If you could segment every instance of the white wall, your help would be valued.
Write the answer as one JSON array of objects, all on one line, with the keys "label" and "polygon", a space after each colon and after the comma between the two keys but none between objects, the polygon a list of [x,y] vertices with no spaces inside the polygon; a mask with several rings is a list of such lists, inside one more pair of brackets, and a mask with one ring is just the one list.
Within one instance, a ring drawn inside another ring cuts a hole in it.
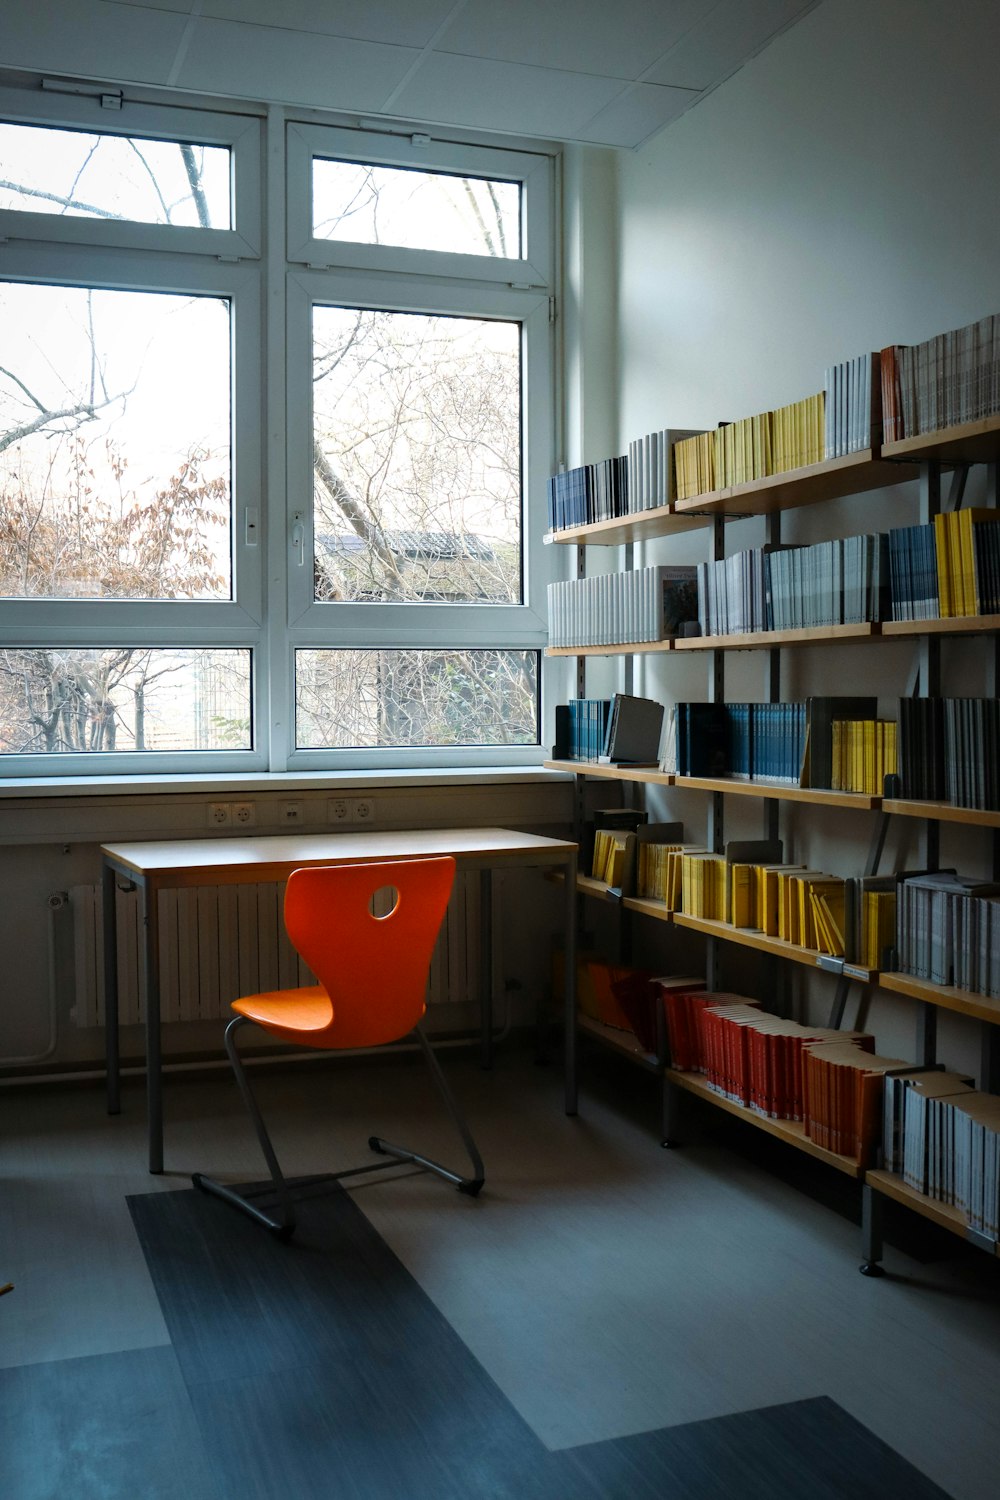
[{"label": "white wall", "polygon": [[[616,450],[637,435],[666,426],[707,427],[779,405],[822,389],[825,365],[895,342],[914,342],[1000,309],[1000,193],[1000,94],[996,79],[1000,10],[982,0],[937,4],[922,0],[827,0],[645,149],[618,159],[620,388]],[[786,652],[782,694],[858,691],[859,674],[889,712],[905,686],[915,647],[888,645]],[[784,540],[808,540],[916,521],[916,486],[912,483],[872,497],[791,513],[783,521]],[[786,853],[845,875],[861,871],[871,824],[860,814],[791,816],[785,812]],[[661,661],[646,669],[643,689],[663,700],[707,697],[706,667]],[[951,691],[990,692],[985,645],[945,643],[942,678]],[[914,1056],[914,1011],[904,1003],[877,995],[869,1015],[880,1046]],[[727,698],[766,697],[762,652],[727,658]],[[977,1060],[978,1029],[941,1013],[940,1056],[970,1068]],[[985,872],[990,865],[987,833],[944,838],[942,853],[963,868]],[[706,555],[707,533],[649,546],[647,559],[695,560]],[[689,792],[658,803],[686,819],[689,836],[703,836],[704,802]],[[758,832],[760,807],[727,800],[727,830]],[[732,526],[727,551],[762,543],[763,521]],[[810,991],[810,1008],[824,1016],[832,991],[822,979]],[[918,858],[915,824],[889,856]]]}]

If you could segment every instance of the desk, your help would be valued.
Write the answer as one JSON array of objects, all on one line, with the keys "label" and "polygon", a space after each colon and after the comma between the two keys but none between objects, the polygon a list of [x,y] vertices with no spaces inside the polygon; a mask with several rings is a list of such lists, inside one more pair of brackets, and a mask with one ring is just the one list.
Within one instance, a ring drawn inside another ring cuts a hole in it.
[{"label": "desk", "polygon": [[480,967],[483,1066],[490,1066],[492,1027],[492,962],[491,881],[493,868],[522,865],[561,867],[565,882],[565,1007],[566,1113],[576,1114],[575,935],[577,844],[566,841],[494,827],[166,841],[102,845],[104,962],[109,1113],[120,1110],[120,1072],[118,1022],[116,883],[121,879],[138,889],[143,934],[142,962],[146,988],[146,1055],[149,1171],[157,1174],[163,1170],[162,1058],[159,979],[158,895],[160,889],[231,883],[281,882],[297,867],[366,862],[384,859],[453,855],[462,867],[481,870],[483,926]]}]

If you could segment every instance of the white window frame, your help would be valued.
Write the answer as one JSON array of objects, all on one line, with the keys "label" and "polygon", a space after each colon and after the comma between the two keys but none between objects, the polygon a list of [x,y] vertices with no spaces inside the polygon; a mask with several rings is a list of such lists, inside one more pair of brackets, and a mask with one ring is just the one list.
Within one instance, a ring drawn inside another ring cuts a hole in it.
[{"label": "white window frame", "polygon": [[[312,267],[331,267],[495,282],[547,290],[552,283],[551,161],[543,155],[434,140],[422,134],[340,129],[326,126],[290,124],[288,128],[288,260]],[[521,254],[510,258],[441,252],[313,237],[312,164],[318,158],[517,182],[521,184]]]},{"label": "white window frame", "polygon": [[[288,584],[288,639],[290,649],[381,647],[386,649],[472,647],[542,651],[547,639],[545,586],[551,565],[540,527],[531,524],[530,494],[545,494],[547,446],[544,440],[546,401],[534,393],[551,391],[551,345],[548,298],[537,293],[489,287],[416,285],[410,280],[355,276],[349,273],[315,272],[290,275],[288,306],[288,510],[286,520]],[[312,516],[312,309],[330,304],[395,311],[493,317],[521,324],[522,333],[522,603],[457,604],[341,602],[314,600]],[[317,751],[295,748],[293,727],[287,762],[292,770],[315,770],[332,763],[346,768],[457,764],[538,763],[540,746],[388,747]],[[541,735],[541,665],[538,661],[538,726]]]},{"label": "white window frame", "polygon": [[[252,649],[252,713],[269,714],[268,678],[263,666],[263,546],[259,544],[260,525],[247,527],[262,515],[262,478],[259,409],[261,338],[259,276],[255,266],[221,263],[217,257],[195,258],[54,245],[0,245],[0,280],[46,285],[90,286],[127,291],[186,293],[227,297],[231,308],[232,366],[232,563],[233,597],[230,601],[0,599],[0,642],[13,648],[111,646],[242,647]],[[148,751],[83,754],[13,754],[0,757],[0,776],[79,775],[223,771],[259,771],[267,769],[266,735],[258,732],[254,749],[160,753]]]},{"label": "white window frame", "polygon": [[[0,600],[0,640],[4,645],[242,647],[252,652],[253,750],[0,756],[2,778],[211,774],[540,764],[541,743],[524,746],[362,748],[344,751],[295,749],[294,651],[303,648],[479,646],[538,652],[538,726],[541,740],[547,581],[554,575],[552,549],[542,547],[545,487],[551,464],[555,417],[553,332],[554,242],[552,223],[554,160],[543,151],[495,149],[315,123],[315,114],[269,106],[266,120],[247,110],[187,108],[124,99],[121,111],[101,109],[99,91],[85,97],[0,87],[0,120],[230,147],[233,153],[234,229],[227,231],[74,218],[12,210],[0,213],[0,280],[227,296],[233,308],[233,601]],[[295,568],[293,532],[300,514],[306,521],[306,557],[311,559],[311,309],[316,302],[505,318],[522,324],[522,603],[510,605],[347,605],[312,599],[312,567]],[[311,162],[315,154],[521,181],[524,258],[503,259],[311,239]],[[265,149],[272,198],[263,200]],[[279,165],[281,141],[287,147],[287,176]]]},{"label": "white window frame", "polygon": [[0,239],[151,250],[156,249],[243,258],[260,258],[262,241],[261,216],[260,119],[196,109],[175,109],[123,99],[120,110],[102,109],[99,95],[79,97],[55,92],[32,92],[0,88],[0,119],[5,123],[41,126],[99,134],[195,143],[228,148],[231,153],[231,196],[233,228],[224,230],[59,215],[19,209],[0,210]]}]

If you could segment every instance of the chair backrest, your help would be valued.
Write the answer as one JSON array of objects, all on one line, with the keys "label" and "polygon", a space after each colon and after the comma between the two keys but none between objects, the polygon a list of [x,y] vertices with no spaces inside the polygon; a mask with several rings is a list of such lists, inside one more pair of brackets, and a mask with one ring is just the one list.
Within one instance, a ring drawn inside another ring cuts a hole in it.
[{"label": "chair backrest", "polygon": [[[283,913],[289,938],[331,998],[333,1015],[324,1044],[334,1048],[373,1046],[399,1039],[409,1033],[424,1014],[430,963],[454,882],[455,859],[448,856],[299,869],[288,876]],[[388,887],[398,894],[388,915],[375,916],[372,909],[373,896]]]}]

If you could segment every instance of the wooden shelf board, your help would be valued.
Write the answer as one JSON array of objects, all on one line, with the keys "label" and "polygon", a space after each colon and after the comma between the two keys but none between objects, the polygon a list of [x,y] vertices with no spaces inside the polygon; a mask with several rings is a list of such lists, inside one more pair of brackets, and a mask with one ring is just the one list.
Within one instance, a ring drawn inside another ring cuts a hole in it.
[{"label": "wooden shelf board", "polygon": [[680,514],[670,504],[623,516],[548,532],[544,537],[545,543],[591,545],[619,545],[636,542],[648,538],[698,529],[706,525],[706,519]]},{"label": "wooden shelf board", "polygon": [[667,785],[672,785],[675,779],[672,774],[660,772],[655,766],[626,766],[604,765],[591,761],[550,760],[543,763],[545,769],[571,772],[580,776],[634,782]]},{"label": "wooden shelf board", "polygon": [[577,1016],[578,1031],[594,1038],[602,1045],[640,1066],[647,1071],[658,1075],[663,1073],[663,1067],[654,1054],[646,1052],[633,1034],[609,1026],[578,1011]]},{"label": "wooden shelf board", "polygon": [[776,649],[784,645],[805,644],[839,644],[878,639],[881,631],[879,623],[868,622],[859,624],[821,626],[775,631],[763,631],[711,636],[679,637],[674,640],[674,649],[680,651],[715,650],[739,650]]},{"label": "wooden shelf board", "polygon": [[579,871],[577,877],[577,889],[582,895],[599,899],[608,899],[610,888],[605,882],[596,879]]},{"label": "wooden shelf board", "polygon": [[932,1004],[939,1008],[949,1010],[993,1023],[1000,1023],[1000,1001],[989,996],[964,990],[951,986],[941,986],[913,976],[891,972],[879,972],[876,983],[883,989]]},{"label": "wooden shelf board", "polygon": [[544,648],[544,655],[549,657],[632,655],[667,652],[674,648],[673,638],[662,641],[562,647],[548,646]]},{"label": "wooden shelf board", "polygon": [[877,809],[881,800],[874,796],[759,782],[747,782],[726,778],[709,778],[681,776],[673,776],[673,783],[679,789],[688,789],[780,800],[798,801],[817,806],[829,806],[866,811]]},{"label": "wooden shelf board", "polygon": [[[821,968],[818,961],[820,956],[816,951],[767,935],[756,929],[736,928],[722,921],[697,917],[678,912],[672,916],[675,923],[723,940],[778,956],[817,969]],[[852,963],[849,968],[851,977],[861,983],[872,983],[876,972]]]},{"label": "wooden shelf board", "polygon": [[984,827],[1000,828],[1000,811],[972,809],[943,803],[905,799],[882,799],[882,811],[891,814]]},{"label": "wooden shelf board", "polygon": [[885,458],[935,459],[958,462],[988,462],[1000,459],[1000,414],[993,414],[988,417],[884,444],[881,451]]},{"label": "wooden shelf board", "polygon": [[981,616],[951,617],[940,619],[886,621],[882,623],[882,633],[884,637],[939,635],[964,635],[997,632],[1000,628],[1000,615],[983,615]]},{"label": "wooden shelf board", "polygon": [[708,516],[762,514],[826,501],[902,483],[914,477],[915,470],[875,458],[870,449],[858,453],[770,476],[748,483],[728,487],[677,502],[676,509],[681,514],[699,513]]},{"label": "wooden shelf board", "polygon": [[667,1080],[761,1130],[832,1166],[846,1175],[855,1178],[862,1177],[862,1170],[852,1159],[832,1152],[818,1145],[806,1135],[804,1125],[800,1122],[770,1119],[726,1098],[709,1088],[701,1074],[683,1073],[667,1066],[664,1074]]},{"label": "wooden shelf board", "polygon": [[[944,1228],[963,1237],[967,1237],[969,1225],[965,1215],[953,1205],[942,1203],[909,1187],[899,1175],[880,1169],[868,1171],[865,1175],[866,1183],[878,1191]],[[1000,1247],[994,1247],[994,1254],[1000,1254]]]},{"label": "wooden shelf board", "polygon": [[653,898],[636,896],[628,896],[622,898],[622,906],[629,910],[664,922],[671,922],[674,917],[674,913],[668,910],[664,902]]}]

